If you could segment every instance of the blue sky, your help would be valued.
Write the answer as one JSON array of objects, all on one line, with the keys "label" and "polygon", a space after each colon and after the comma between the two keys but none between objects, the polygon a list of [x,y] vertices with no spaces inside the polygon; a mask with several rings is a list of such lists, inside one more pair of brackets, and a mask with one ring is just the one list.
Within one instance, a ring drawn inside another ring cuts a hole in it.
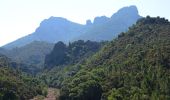
[{"label": "blue sky", "polygon": [[170,0],[0,0],[0,46],[15,40],[21,37],[34,32],[35,30],[39,25],[41,21],[50,17],[50,16],[63,17],[75,22],[83,24],[85,23],[87,19],[91,19],[93,21],[94,17],[104,15],[109,17],[119,9],[123,7],[132,5],[136,5],[139,11],[139,14],[142,16],[150,15],[151,16],[159,16],[164,17],[170,20],[170,12],[169,14],[170,6]]}]

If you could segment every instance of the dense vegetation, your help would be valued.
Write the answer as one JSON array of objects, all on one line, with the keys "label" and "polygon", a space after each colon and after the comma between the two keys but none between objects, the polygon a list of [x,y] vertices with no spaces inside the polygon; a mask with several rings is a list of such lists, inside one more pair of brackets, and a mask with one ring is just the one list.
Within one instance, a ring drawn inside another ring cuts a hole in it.
[{"label": "dense vegetation", "polygon": [[14,66],[11,65],[15,65],[11,62],[10,63],[10,59],[2,55],[0,55],[0,100],[26,100],[30,99],[39,94],[40,95],[44,95],[48,94],[46,92],[45,85],[35,78],[32,77],[23,73],[15,67],[15,69],[14,70]]},{"label": "dense vegetation", "polygon": [[[44,83],[50,87],[55,87],[60,88],[60,99],[63,100],[131,100],[170,100],[170,22],[163,18],[158,17],[154,18],[147,16],[146,18],[142,18],[138,20],[136,24],[129,28],[128,32],[123,32],[115,39],[109,42],[100,43],[96,42],[79,40],[74,42],[67,45],[62,42],[56,43],[53,49],[50,54],[45,55],[49,50],[44,48],[45,54],[36,49],[34,53],[40,55],[32,58],[34,59],[26,59],[30,63],[26,67],[30,64],[34,64],[43,65],[42,61],[44,58],[44,67],[43,72],[37,75],[38,79],[34,77],[28,75],[20,71],[21,68],[25,67],[24,64],[18,63],[12,61],[8,58],[0,54],[0,100],[16,100],[20,99],[23,100],[27,100],[38,94],[43,95],[47,95]],[[36,61],[40,57],[45,57],[39,61],[35,62],[30,61]],[[1,52],[7,52],[2,49]],[[23,54],[27,54],[25,50]],[[30,50],[34,51],[35,48]]]},{"label": "dense vegetation", "polygon": [[99,43],[100,42],[86,41],[80,40],[69,44],[68,46],[62,42],[59,42],[55,44],[54,48],[51,53],[47,55],[45,59],[45,63],[44,72],[39,75],[41,80],[42,80],[51,87],[59,87],[61,86],[61,82],[66,78],[70,76],[75,74],[81,67],[82,66],[78,66],[79,63],[83,63],[87,57],[91,56],[93,54],[98,51],[101,47],[101,46],[105,44],[107,42],[103,42]]},{"label": "dense vegetation", "polygon": [[79,70],[75,74],[68,77],[62,81],[61,88],[61,94],[60,99],[63,100],[101,100],[99,99],[118,100],[169,100],[170,98],[170,38],[170,23],[163,18],[151,18],[148,16],[147,18],[143,18],[138,21],[134,26],[130,27],[128,32],[120,34],[117,39],[113,40],[105,46],[97,53],[93,56],[87,59],[86,62],[76,65],[81,66]]},{"label": "dense vegetation", "polygon": [[95,52],[97,52],[97,49],[98,51],[102,44],[102,43],[95,42],[89,41],[77,40],[79,41],[72,42],[74,43],[69,43],[68,47],[67,45],[62,42],[60,42],[56,43],[52,52],[46,56],[45,61],[45,68],[48,68],[61,65],[65,65],[77,63],[79,62],[88,56]]},{"label": "dense vegetation", "polygon": [[17,47],[10,50],[2,49],[0,49],[0,53],[4,54],[5,55],[10,58],[14,62],[16,62],[20,64],[20,69],[25,72],[32,74],[36,74],[36,73],[41,71],[41,69],[43,69],[45,57],[48,53],[50,53],[54,45],[54,44],[41,41],[34,41],[22,47]]}]

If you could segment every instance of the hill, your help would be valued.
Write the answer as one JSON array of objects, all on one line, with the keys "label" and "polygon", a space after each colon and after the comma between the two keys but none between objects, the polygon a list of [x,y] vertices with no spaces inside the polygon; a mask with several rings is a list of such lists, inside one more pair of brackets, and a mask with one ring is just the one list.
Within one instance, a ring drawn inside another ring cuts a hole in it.
[{"label": "hill", "polygon": [[0,52],[8,57],[14,62],[16,62],[20,64],[20,69],[21,67],[22,71],[34,74],[40,71],[41,71],[42,68],[43,70],[45,57],[48,53],[50,53],[54,45],[53,43],[49,43],[41,41],[34,41],[22,47],[19,47],[11,49],[12,50],[4,49],[0,50]]},{"label": "hill", "polygon": [[[47,56],[46,54],[45,61],[45,66],[43,72],[39,75],[38,75],[41,80],[43,81],[51,87],[60,87],[61,85],[61,80],[62,80],[68,76],[72,75],[77,71],[79,70],[79,67],[73,67],[74,64],[75,66],[80,63],[82,63],[90,56],[99,50],[105,43],[106,42],[100,42],[102,43],[91,41],[86,41],[80,40],[72,43],[69,43],[69,45],[67,45],[62,42],[60,42],[56,43],[52,51]],[[73,70],[68,73],[67,73],[66,69],[71,69]]]},{"label": "hill", "polygon": [[[140,19],[136,24],[129,28],[128,32],[122,33],[115,39],[110,42],[104,46],[101,50],[91,57],[87,58],[85,62],[70,66],[65,68],[60,74],[64,76],[53,85],[56,86],[60,83],[61,90],[61,94],[60,99],[63,100],[96,100],[105,99],[112,100],[116,99],[123,100],[153,100],[157,99],[164,100],[169,100],[170,98],[170,65],[170,23],[167,19],[156,17],[158,18],[152,18],[148,16],[148,17]],[[56,75],[50,77],[45,80],[53,79]],[[70,73],[74,71],[74,74],[65,75],[65,73]],[[53,70],[52,71],[53,73],[57,73]],[[73,70],[77,68],[78,70]]]},{"label": "hill", "polygon": [[63,65],[72,64],[80,62],[80,61],[84,59],[83,58],[88,56],[97,51],[101,47],[102,43],[95,42],[91,41],[86,41],[80,40],[69,44],[68,46],[62,42],[60,42],[56,43],[51,53],[47,55],[46,54],[45,62],[45,66],[48,70],[51,67]]},{"label": "hill", "polygon": [[41,22],[39,27],[33,33],[19,39],[8,44],[2,47],[8,49],[9,49],[17,47],[20,47],[30,43],[34,41],[44,41],[50,43],[55,43],[59,41],[61,41],[67,44],[70,42],[72,42],[78,40],[88,40],[95,41],[110,40],[117,36],[118,33],[126,31],[128,28],[130,26],[135,23],[140,16],[138,14],[137,8],[134,6],[129,6],[131,7],[126,7],[121,9],[110,18],[104,16],[95,18],[93,23],[90,22],[92,21],[87,21],[87,23],[86,25],[82,25],[77,23],[72,22],[64,18],[58,17],[51,17],[48,19],[46,19]]},{"label": "hill", "polygon": [[27,75],[23,73],[16,67],[14,68],[13,64],[14,63],[10,62],[10,59],[3,55],[0,55],[0,87],[0,100],[27,100],[33,98],[33,96],[40,95],[46,95],[46,92],[45,85],[43,84],[38,80],[37,79]]}]

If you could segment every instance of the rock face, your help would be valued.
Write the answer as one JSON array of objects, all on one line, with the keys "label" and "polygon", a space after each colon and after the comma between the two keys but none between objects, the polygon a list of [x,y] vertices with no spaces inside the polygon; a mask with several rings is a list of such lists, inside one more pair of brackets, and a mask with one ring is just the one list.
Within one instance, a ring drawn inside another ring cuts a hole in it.
[{"label": "rock face", "polygon": [[67,43],[82,39],[83,40],[101,41],[104,40],[111,40],[119,33],[127,30],[129,26],[130,26],[136,22],[140,17],[138,14],[138,11],[136,7],[135,6],[131,6],[129,7],[125,7],[121,9],[116,13],[111,16],[111,18],[105,16],[97,17],[95,18],[93,23],[89,20],[87,20],[86,25],[82,25],[77,23],[72,22],[64,18],[58,17],[51,17],[48,19],[46,19],[41,22],[39,27],[33,33],[19,39],[4,46],[4,48],[10,49],[16,47],[20,47],[30,43],[34,41],[43,41],[51,43],[55,43],[59,41],[61,41],[65,43]]},{"label": "rock face", "polygon": [[136,21],[140,18],[142,17],[138,14],[138,11],[136,7],[135,6],[131,6],[129,7],[125,7],[121,9],[117,12],[112,15],[111,18],[105,17],[107,16],[96,17],[94,20],[93,25],[92,25],[85,31],[83,31],[85,32],[78,37],[74,39],[76,40],[82,39],[85,40],[101,41],[110,40],[111,40],[116,37],[119,33],[127,31],[130,26],[136,23]]},{"label": "rock face", "polygon": [[112,15],[111,18],[112,19],[123,17],[135,17],[133,18],[140,17],[138,15],[138,11],[136,6],[131,6],[129,7],[125,7],[119,10],[118,11],[118,12]]},{"label": "rock face", "polygon": [[48,19],[46,19],[40,23],[40,26],[36,29],[34,33],[31,34],[21,38],[4,46],[4,48],[9,48],[20,47],[30,43],[34,41],[43,41],[51,43],[54,43],[60,41],[67,42],[73,37],[77,36],[79,33],[79,29],[80,31],[83,27],[84,26],[70,21],[69,21],[66,19],[58,17],[51,17]]},{"label": "rock face", "polygon": [[109,21],[110,18],[109,18],[105,16],[100,16],[102,17],[96,17],[94,20],[93,24],[99,25],[97,24],[103,24]]}]

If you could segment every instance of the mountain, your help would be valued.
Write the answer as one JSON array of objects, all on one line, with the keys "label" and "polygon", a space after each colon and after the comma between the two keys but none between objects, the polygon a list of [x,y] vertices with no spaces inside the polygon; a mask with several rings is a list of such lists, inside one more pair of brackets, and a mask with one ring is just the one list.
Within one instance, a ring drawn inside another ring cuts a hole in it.
[{"label": "mountain", "polygon": [[20,47],[30,43],[34,41],[43,41],[51,43],[56,43],[54,42],[61,41],[68,42],[69,38],[71,38],[78,35],[79,31],[83,28],[83,25],[78,24],[67,20],[67,19],[59,17],[51,17],[48,19],[46,19],[41,22],[39,27],[35,30],[35,32],[19,39],[4,46],[2,47],[6,48],[10,49],[8,48]]},{"label": "mountain", "polygon": [[44,72],[41,77],[41,79],[50,84],[49,86],[57,87],[61,89],[60,96],[60,100],[122,100],[154,100],[158,99],[163,100],[170,100],[170,45],[170,22],[163,18],[158,17],[154,18],[147,16],[146,18],[142,18],[138,20],[136,24],[129,28],[128,32],[123,32],[119,34],[117,38],[107,43],[102,48],[102,49],[93,55],[85,58],[83,62],[72,64],[68,66],[63,67],[56,67],[52,68],[49,72]]},{"label": "mountain", "polygon": [[[106,42],[102,42],[86,41],[80,40],[72,43],[69,43],[69,45],[67,45],[60,41],[61,42],[56,43],[52,51],[47,56],[46,54],[45,61],[45,66],[43,71],[39,76],[42,81],[43,81],[51,87],[60,87],[62,82],[63,78],[66,78],[66,76],[72,75],[80,68],[75,68],[75,69],[71,66],[81,63],[83,63],[86,59],[87,58],[92,55],[96,52],[100,50],[100,49],[105,43]],[[68,73],[65,71],[69,69],[74,69]],[[69,68],[68,69],[64,69],[67,68]]]},{"label": "mountain", "polygon": [[8,50],[5,49],[0,47],[0,54],[6,54]]},{"label": "mountain", "polygon": [[140,17],[138,14],[137,8],[134,6],[129,6],[131,7],[126,7],[121,9],[110,18],[109,18],[105,16],[97,17],[95,18],[93,23],[89,20],[88,20],[86,25],[82,25],[77,23],[72,22],[64,18],[58,17],[51,17],[48,19],[46,19],[40,23],[40,25],[33,33],[19,39],[4,46],[2,47],[9,49],[17,47],[20,47],[30,43],[34,41],[43,41],[51,43],[55,43],[59,41],[61,41],[67,44],[70,42],[72,42],[78,40],[90,40],[95,41],[110,40],[117,36],[118,33],[122,32],[127,31],[128,27],[135,23]]},{"label": "mountain", "polygon": [[69,44],[68,46],[62,42],[61,41],[55,44],[55,45],[52,51],[47,56],[46,54],[45,61],[45,68],[50,69],[51,69],[51,67],[57,66],[61,66],[65,65],[72,64],[80,62],[84,58],[88,56],[97,51],[101,47],[102,43],[95,42],[91,41],[86,41],[86,42],[82,40],[80,40]]},{"label": "mountain", "polygon": [[40,41],[34,41],[30,43],[25,45],[25,46],[15,48],[8,50],[1,50],[2,54],[6,55],[7,57],[11,58],[12,61],[21,64],[21,69],[25,72],[31,73],[34,74],[38,72],[44,67],[44,63],[45,57],[48,53],[50,53],[53,48],[54,44],[53,43],[49,43]]},{"label": "mountain", "polygon": [[[136,6],[132,6],[128,7],[125,7],[121,9],[117,12],[112,15],[111,18],[109,18],[105,16],[97,17],[95,18],[93,23],[89,25],[88,23],[85,25],[89,26],[87,30],[83,32],[80,36],[75,38],[75,40],[79,40],[80,39],[84,40],[101,41],[111,40],[116,37],[119,33],[127,31],[129,27],[136,23],[137,20],[142,17],[138,14],[138,11],[136,7]],[[87,22],[89,22],[88,20]]]}]

